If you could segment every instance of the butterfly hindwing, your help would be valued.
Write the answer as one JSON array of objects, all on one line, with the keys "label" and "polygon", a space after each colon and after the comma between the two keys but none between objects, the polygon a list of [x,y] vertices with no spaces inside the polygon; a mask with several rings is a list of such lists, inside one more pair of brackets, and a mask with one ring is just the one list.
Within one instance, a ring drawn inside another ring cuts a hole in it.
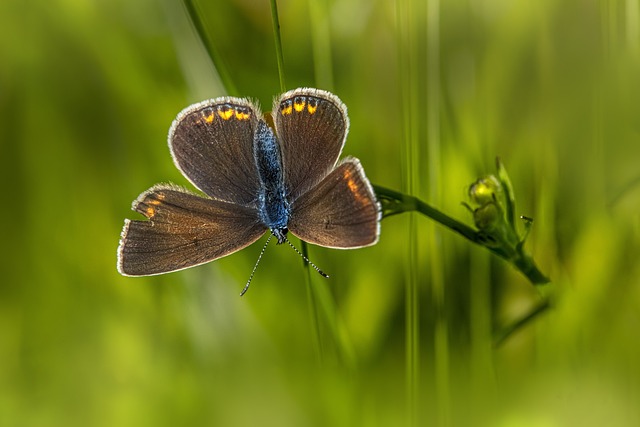
[{"label": "butterfly hindwing", "polygon": [[260,222],[254,209],[234,204],[206,198],[190,193],[178,187],[162,184],[153,187],[141,195],[133,204],[133,209],[147,217],[147,221],[127,220],[123,229],[118,254],[118,269],[121,274],[132,276],[151,275],[174,271],[205,263],[237,251],[251,244],[264,234],[266,227]]},{"label": "butterfly hindwing", "polygon": [[348,158],[343,161],[313,189],[302,195],[293,203],[289,226],[290,232],[303,240],[316,245],[335,248],[357,248],[375,244],[379,236],[380,209],[371,186],[358,160],[354,158]]}]

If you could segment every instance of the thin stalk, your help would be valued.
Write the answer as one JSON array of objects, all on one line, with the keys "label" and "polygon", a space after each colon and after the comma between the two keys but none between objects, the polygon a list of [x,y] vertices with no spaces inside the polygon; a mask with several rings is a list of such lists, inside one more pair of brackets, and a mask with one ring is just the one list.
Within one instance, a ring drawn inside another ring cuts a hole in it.
[{"label": "thin stalk", "polygon": [[640,187],[640,176],[638,176],[625,183],[618,191],[614,192],[613,191],[614,195],[609,200],[607,204],[608,207],[611,208],[615,206],[618,203],[632,191],[636,189],[636,187]]},{"label": "thin stalk", "polygon": [[[312,273],[308,263],[305,261],[302,266],[306,270],[305,279],[305,285],[308,291],[307,298],[309,310],[308,309],[311,330],[312,328],[313,341],[320,363],[323,363],[325,358],[325,351],[321,337],[320,326],[318,318],[318,312],[316,291],[312,284],[311,275]],[[278,13],[277,0],[270,0],[273,31],[280,87],[281,93],[286,91],[283,53],[279,17]],[[301,251],[308,260],[308,247],[305,241],[301,241]],[[337,334],[335,325],[331,323],[330,328],[334,333],[335,337]],[[325,306],[327,298],[321,298],[321,301]],[[327,307],[324,307],[325,316],[327,313]]]},{"label": "thin stalk", "polygon": [[279,18],[278,15],[277,0],[270,0],[271,6],[271,11],[275,45],[279,78],[280,84],[280,88],[281,92],[285,92],[286,88],[284,70],[284,61],[282,47],[282,43],[281,39]]},{"label": "thin stalk", "polygon": [[[532,258],[523,251],[523,246],[520,241],[516,246],[506,242],[487,241],[485,233],[478,231],[443,213],[417,198],[382,187],[374,185],[374,189],[382,206],[383,218],[405,212],[417,212],[435,221],[475,243],[482,246],[509,262],[530,280],[533,285],[547,284],[549,280],[537,267]],[[497,343],[502,342],[516,330],[533,320],[539,312],[546,310],[548,302],[541,307],[506,329],[498,333]]]},{"label": "thin stalk", "polygon": [[494,334],[494,346],[497,347],[503,343],[515,332],[530,323],[535,318],[551,307],[551,303],[549,299],[545,299],[530,312],[510,325],[498,331]]},{"label": "thin stalk", "polygon": [[[349,369],[353,369],[356,365],[356,359],[354,350],[349,336],[336,307],[335,300],[325,282],[318,286],[312,286],[311,275],[316,273],[309,268],[309,264],[303,259],[304,267],[307,273],[305,277],[306,286],[308,290],[308,300],[309,306],[310,322],[314,335],[314,345],[318,353],[319,362],[323,363],[326,360],[327,350],[322,339],[318,308],[319,306],[325,319],[325,323],[330,331],[337,349],[340,359]],[[308,246],[305,242],[301,241],[302,253],[308,260]]]},{"label": "thin stalk", "polygon": [[[439,237],[439,230],[434,230],[429,234],[430,258],[431,289],[433,296],[436,314],[436,321],[434,333],[434,355],[435,385],[437,404],[437,423],[441,426],[450,426],[451,416],[450,357],[448,318],[446,306],[446,291],[443,268],[443,252]],[[440,105],[440,0],[428,0],[426,13],[427,31],[427,83],[425,96],[427,100],[427,140],[430,200],[440,203],[441,199],[441,170]]]},{"label": "thin stalk", "polygon": [[[310,327],[313,332],[313,344],[320,363],[322,364],[325,358],[324,353],[324,348],[320,331],[320,325],[318,317],[317,300],[312,284],[311,276],[312,272],[307,262],[302,258],[304,268],[306,273],[305,276],[305,286],[307,290],[307,300],[309,309]],[[302,240],[301,251],[304,256],[309,260],[308,247]]]},{"label": "thin stalk", "polygon": [[[309,313],[314,345],[318,354],[318,358],[321,363],[325,360],[326,350],[321,335],[318,306],[321,309],[341,358],[352,368],[355,364],[355,355],[346,331],[337,315],[337,311],[334,299],[325,283],[318,286],[313,286],[311,277],[313,273],[309,268],[309,264],[304,261],[304,267],[307,271],[305,281],[308,292]],[[280,88],[282,92],[286,91],[284,62],[277,3],[277,0],[270,0],[274,38],[280,84]],[[305,241],[301,241],[301,251],[308,259],[308,247]]]},{"label": "thin stalk", "polygon": [[492,307],[490,279],[491,275],[491,262],[486,253],[474,249],[470,253],[469,297],[470,301],[469,325],[470,335],[470,373],[471,391],[473,398],[472,414],[482,414],[483,406],[475,402],[484,402],[484,396],[493,392],[494,380],[494,373],[491,344],[492,340]]},{"label": "thin stalk", "polygon": [[[415,19],[414,3],[410,0],[399,0],[397,4],[398,29],[400,82],[403,117],[402,160],[402,174],[404,178],[403,186],[406,194],[414,194],[419,180],[415,165],[418,160],[419,122],[416,116],[418,112],[418,69],[415,45],[417,41]],[[405,291],[405,351],[406,363],[405,374],[406,378],[407,426],[418,426],[419,364],[419,293],[417,276],[418,266],[418,256],[417,221],[414,215],[410,215],[408,223],[408,247],[406,284]]]},{"label": "thin stalk", "polygon": [[331,41],[331,32],[327,0],[310,0],[308,3],[310,16],[311,38],[314,67],[314,76],[316,86],[327,90],[333,90],[333,71]]},{"label": "thin stalk", "polygon": [[374,190],[382,204],[384,217],[390,216],[406,212],[415,211],[430,218],[468,239],[480,244],[482,243],[477,237],[478,232],[468,225],[453,218],[415,197],[411,196],[377,185],[373,185]]},{"label": "thin stalk", "polygon": [[201,19],[193,0],[183,0],[184,6],[190,18],[192,24],[194,28],[205,48],[217,71],[221,81],[228,94],[234,96],[238,96],[239,93],[236,87],[225,63],[215,46],[210,42],[203,22]]},{"label": "thin stalk", "polygon": [[475,243],[484,247],[509,262],[528,278],[531,283],[537,285],[545,284],[550,281],[538,268],[531,257],[523,252],[522,246],[517,247],[508,245],[509,242],[488,242],[485,234],[447,215],[417,198],[379,186],[374,185],[374,189],[382,205],[383,213],[385,217],[401,213],[414,211],[426,216]]}]

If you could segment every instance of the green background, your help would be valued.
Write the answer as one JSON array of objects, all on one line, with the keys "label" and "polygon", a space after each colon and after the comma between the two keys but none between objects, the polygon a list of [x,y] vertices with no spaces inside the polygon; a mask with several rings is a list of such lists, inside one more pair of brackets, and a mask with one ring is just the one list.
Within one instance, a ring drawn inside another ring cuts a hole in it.
[{"label": "green background", "polygon": [[[146,278],[123,278],[115,271],[116,249],[124,218],[139,218],[128,208],[137,195],[159,181],[189,185],[174,167],[166,145],[166,134],[175,115],[188,104],[227,93],[178,0],[0,1],[0,172],[3,184],[0,295],[0,426],[318,425],[484,425],[493,426],[640,425],[640,2],[634,0],[507,1],[503,0],[281,1],[279,5],[286,87],[313,86],[333,91],[347,104],[352,125],[344,153],[360,158],[373,184],[410,192],[470,225],[473,219],[460,202],[466,200],[466,187],[478,177],[494,171],[494,158],[500,156],[510,173],[517,201],[517,213],[536,219],[526,247],[553,282],[537,289],[505,262],[424,217],[406,214],[385,218],[377,246],[351,252],[309,247],[310,258],[332,277],[328,281],[304,269],[298,256],[287,247],[269,246],[247,295],[238,296],[260,251],[261,243],[214,263],[178,273]],[[198,13],[238,95],[256,98],[266,111],[280,89],[269,2],[253,0],[200,1]],[[496,347],[497,334],[549,297],[553,305]],[[419,322],[414,341],[406,333],[407,313],[413,308]]]}]

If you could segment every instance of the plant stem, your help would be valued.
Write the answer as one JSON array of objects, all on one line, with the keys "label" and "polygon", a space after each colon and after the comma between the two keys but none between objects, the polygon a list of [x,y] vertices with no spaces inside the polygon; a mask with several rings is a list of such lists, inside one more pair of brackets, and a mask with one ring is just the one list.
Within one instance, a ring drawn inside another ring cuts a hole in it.
[{"label": "plant stem", "polygon": [[506,339],[519,329],[527,324],[536,317],[551,307],[551,302],[547,299],[545,299],[530,312],[526,315],[518,320],[507,327],[499,331],[494,334],[494,346],[497,347],[501,345]]},{"label": "plant stem", "polygon": [[210,57],[224,87],[229,95],[236,96],[240,95],[233,81],[226,65],[214,45],[210,42],[202,20],[201,19],[193,0],[183,0],[184,6],[199,37]]},{"label": "plant stem", "polygon": [[477,231],[471,227],[447,215],[417,198],[383,187],[377,185],[373,185],[375,191],[383,206],[383,213],[385,217],[411,211],[415,211],[424,215],[432,219],[450,229],[460,234],[464,237],[477,243],[476,238]]},{"label": "plant stem", "polygon": [[[402,163],[403,189],[406,193],[413,194],[418,193],[420,177],[417,173],[416,163],[419,159],[420,121],[418,117],[419,105],[418,89],[420,80],[417,60],[416,47],[418,38],[417,33],[415,1],[409,0],[398,0],[397,5],[397,20],[399,63],[403,123],[402,148]],[[405,348],[406,408],[406,425],[411,427],[419,425],[419,404],[420,332],[420,307],[418,275],[418,261],[419,241],[417,235],[417,218],[411,213],[408,218],[408,230],[405,285]]]},{"label": "plant stem", "polygon": [[540,271],[531,257],[523,251],[522,245],[515,245],[511,242],[488,242],[485,233],[478,231],[467,225],[447,215],[417,198],[379,186],[374,185],[374,189],[382,205],[383,213],[385,217],[405,212],[415,211],[428,217],[477,244],[483,246],[495,254],[506,260],[516,267],[532,284],[537,285],[548,283],[549,279]]},{"label": "plant stem", "polygon": [[284,63],[280,30],[280,25],[279,21],[277,4],[277,0],[271,0],[271,11],[273,27],[275,47],[276,51],[277,62],[280,85],[281,92],[285,92],[286,88],[284,70]]}]

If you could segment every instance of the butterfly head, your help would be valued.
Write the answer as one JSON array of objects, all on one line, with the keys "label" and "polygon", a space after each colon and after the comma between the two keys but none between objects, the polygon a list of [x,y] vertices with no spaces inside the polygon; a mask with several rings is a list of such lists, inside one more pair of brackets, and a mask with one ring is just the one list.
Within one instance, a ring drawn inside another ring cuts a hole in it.
[{"label": "butterfly head", "polygon": [[273,228],[270,230],[273,236],[277,237],[277,244],[281,244],[287,241],[287,236],[288,230],[285,226],[280,228]]}]

